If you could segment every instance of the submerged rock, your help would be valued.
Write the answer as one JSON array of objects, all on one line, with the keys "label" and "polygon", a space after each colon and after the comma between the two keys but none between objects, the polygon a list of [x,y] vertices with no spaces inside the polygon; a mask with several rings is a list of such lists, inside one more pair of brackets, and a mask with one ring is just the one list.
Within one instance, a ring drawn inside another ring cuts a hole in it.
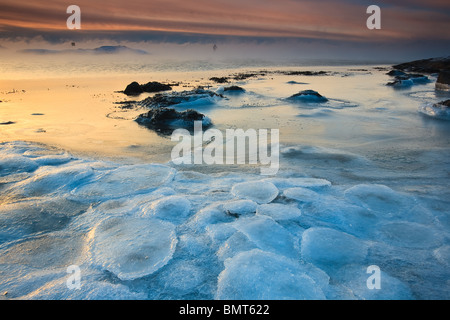
[{"label": "submerged rock", "polygon": [[398,70],[392,70],[387,73],[386,74],[390,76],[402,76],[406,75],[406,73],[402,71]]},{"label": "submerged rock", "polygon": [[243,215],[247,215],[255,213],[257,209],[257,203],[252,200],[235,200],[237,201],[232,201],[225,204],[224,205],[224,209],[226,212],[226,214],[236,217],[242,216]]},{"label": "submerged rock", "polygon": [[151,109],[149,112],[139,115],[135,121],[150,128],[161,132],[170,134],[172,130],[176,128],[180,128],[193,129],[194,125],[194,121],[202,121],[202,126],[207,127],[211,125],[210,119],[203,114],[191,109],[179,112],[172,108],[164,108]]},{"label": "submerged rock", "polygon": [[395,81],[387,83],[386,85],[388,86],[392,86],[396,88],[402,88],[411,87],[414,83],[412,80],[408,79],[396,79]]},{"label": "submerged rock", "polygon": [[393,70],[387,74],[390,75],[395,75],[395,81],[387,83],[388,86],[399,87],[409,87],[415,84],[426,83],[430,81],[428,77],[422,74],[411,74],[405,73],[401,71],[396,70]]},{"label": "submerged rock", "polygon": [[289,97],[288,99],[293,100],[309,101],[314,102],[324,102],[328,101],[328,99],[317,92],[313,90],[304,90],[300,92]]},{"label": "submerged rock", "polygon": [[444,120],[450,120],[450,99],[448,100],[443,101],[433,104],[434,105],[428,104],[419,107],[419,112],[420,112],[424,114],[433,118]]}]

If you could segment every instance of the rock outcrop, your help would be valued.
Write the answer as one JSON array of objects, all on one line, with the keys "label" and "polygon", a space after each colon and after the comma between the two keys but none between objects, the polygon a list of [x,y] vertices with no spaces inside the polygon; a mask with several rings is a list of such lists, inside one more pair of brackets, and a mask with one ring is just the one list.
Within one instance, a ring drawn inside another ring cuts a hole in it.
[{"label": "rock outcrop", "polygon": [[422,74],[411,73],[407,73],[397,70],[393,70],[389,72],[388,71],[387,75],[394,76],[395,80],[386,84],[389,86],[398,87],[409,87],[415,84],[427,83],[430,82],[429,78],[426,76]]},{"label": "rock outcrop", "polygon": [[443,90],[450,90],[450,71],[446,71],[444,70],[440,72],[436,82],[436,89]]},{"label": "rock outcrop", "polygon": [[202,128],[209,127],[211,123],[210,119],[203,114],[191,109],[180,112],[172,108],[167,108],[163,107],[161,108],[156,108],[152,109],[146,113],[140,115],[134,120],[138,123],[156,131],[166,134],[171,134],[174,129],[183,128],[190,130],[194,129],[194,121],[202,121]]},{"label": "rock outcrop", "polygon": [[235,86],[230,86],[228,87],[224,87],[224,91],[227,92],[245,92],[245,89],[241,88],[243,87]]},{"label": "rock outcrop", "polygon": [[160,93],[156,94],[152,97],[148,97],[140,102],[141,106],[150,108],[161,107],[168,107],[179,104],[184,103],[213,103],[218,100],[224,98],[223,96],[214,92],[204,89],[199,88],[192,90],[188,91],[165,93]]},{"label": "rock outcrop", "polygon": [[[390,71],[388,75],[399,77],[408,76],[407,72],[419,73],[432,74],[438,74],[438,78],[436,82],[436,89],[441,90],[450,90],[450,56],[443,58],[433,58],[427,59],[417,60],[396,65],[393,66],[394,70]],[[402,79],[397,79],[393,82],[387,84],[390,85],[403,87],[405,83],[401,81]],[[423,81],[425,76],[421,75]],[[410,83],[406,82],[407,86]],[[415,82],[412,78],[413,82]]]},{"label": "rock outcrop", "polygon": [[427,59],[417,60],[396,65],[393,66],[394,69],[399,70],[406,72],[425,73],[427,74],[438,73],[442,71],[450,71],[450,56],[445,58],[433,58]]},{"label": "rock outcrop", "polygon": [[150,93],[160,92],[164,91],[168,91],[172,89],[169,85],[157,82],[149,82],[143,85],[140,84],[136,82],[131,82],[126,88],[123,92],[124,94],[129,95],[138,95],[145,92]]},{"label": "rock outcrop", "polygon": [[450,99],[448,100],[442,101],[434,105],[435,106],[437,107],[450,109]]},{"label": "rock outcrop", "polygon": [[302,101],[309,102],[324,102],[328,101],[328,99],[317,92],[313,90],[304,90],[300,92],[289,97],[288,100]]}]

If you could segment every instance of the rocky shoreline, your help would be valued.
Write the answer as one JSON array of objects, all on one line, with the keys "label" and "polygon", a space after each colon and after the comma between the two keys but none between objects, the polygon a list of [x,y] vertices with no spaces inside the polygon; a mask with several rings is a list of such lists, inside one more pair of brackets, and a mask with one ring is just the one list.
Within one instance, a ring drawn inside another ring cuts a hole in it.
[{"label": "rocky shoreline", "polygon": [[[134,120],[141,125],[162,134],[170,134],[172,130],[179,128],[192,129],[194,121],[199,120],[203,121],[205,129],[212,125],[212,121],[204,114],[196,110],[196,106],[207,104],[214,104],[220,101],[228,99],[227,94],[243,94],[247,92],[244,88],[233,83],[235,81],[241,81],[271,75],[306,76],[322,76],[337,75],[328,71],[268,70],[253,71],[231,74],[227,76],[213,77],[208,78],[210,84],[186,91],[173,91],[171,84],[152,81],[145,84],[140,84],[136,81],[131,83],[121,92],[129,96],[136,96],[146,92],[155,94],[139,101],[133,100],[118,102],[121,109],[131,109],[146,108],[147,112],[139,114]],[[408,88],[414,85],[426,84],[432,81],[429,77],[437,77],[435,89],[447,91],[450,87],[450,57],[418,60],[394,65],[390,68],[373,67],[376,71],[389,71],[385,74],[394,79],[386,84],[395,88]],[[282,100],[294,103],[299,103],[310,106],[311,104],[324,107],[336,99],[329,99],[316,91],[310,89],[301,91]],[[441,110],[449,108],[448,100],[432,104],[433,110]],[[211,88],[211,82],[220,86],[214,91],[205,88]],[[352,69],[352,71],[369,71],[366,69]],[[184,111],[175,110],[174,106],[181,107]],[[341,74],[342,77],[349,74]],[[294,84],[299,82],[290,81]]]},{"label": "rocky shoreline", "polygon": [[415,74],[417,79],[417,73],[420,73],[419,76],[424,77],[422,74],[430,74],[428,75],[436,74],[438,77],[436,83],[436,89],[441,90],[450,90],[450,56],[448,57],[434,58],[417,60],[409,62],[398,64],[393,66],[391,73],[397,77],[407,77],[405,78],[397,78],[391,85],[412,85],[409,81],[413,76],[412,72]]}]

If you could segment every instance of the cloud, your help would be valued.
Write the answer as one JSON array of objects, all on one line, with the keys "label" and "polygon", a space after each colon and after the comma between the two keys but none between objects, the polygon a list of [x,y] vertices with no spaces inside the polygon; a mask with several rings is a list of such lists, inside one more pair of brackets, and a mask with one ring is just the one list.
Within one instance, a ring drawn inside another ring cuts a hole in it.
[{"label": "cloud", "polygon": [[251,44],[255,46],[277,45],[289,51],[302,53],[317,50],[327,50],[327,54],[332,55],[336,49],[356,55],[361,52],[375,56],[385,52],[422,53],[429,51],[431,56],[450,50],[450,34],[439,30],[450,30],[450,3],[446,0],[423,1],[419,0],[376,0],[382,11],[382,30],[370,30],[366,28],[367,6],[374,3],[370,0],[343,0],[338,2],[330,0],[198,0],[194,1],[176,0],[112,0],[105,2],[78,0],[76,4],[81,8],[81,30],[70,30],[66,29],[67,2],[58,0],[18,2],[14,0],[1,0],[3,8],[0,12],[0,39],[10,47],[9,42],[25,44],[18,49],[44,48],[50,50],[62,50],[55,45],[70,45],[70,42],[89,43],[91,48],[103,45],[128,45],[132,48],[134,43],[150,43],[193,44],[232,43],[242,47]]},{"label": "cloud", "polygon": [[[365,21],[367,17],[365,10],[370,2],[366,1],[347,0],[338,2],[329,0],[322,1],[302,0],[198,0],[194,2],[181,0],[131,0],[127,1],[111,0],[106,3],[93,2],[88,0],[78,0],[77,5],[81,7],[82,29],[89,31],[145,31],[230,36],[265,37],[352,39],[356,41],[368,36]],[[447,1],[434,0],[430,2],[393,0],[392,2],[380,1],[383,17],[383,29],[369,35],[378,39],[397,39],[407,37],[449,39],[449,34],[435,32],[437,26],[450,28],[448,12],[450,7]],[[52,0],[42,2],[37,0],[20,3],[10,0],[3,0],[0,16],[0,28],[19,27],[38,30],[43,33],[49,30],[65,30],[67,15],[66,10],[67,2]]]}]

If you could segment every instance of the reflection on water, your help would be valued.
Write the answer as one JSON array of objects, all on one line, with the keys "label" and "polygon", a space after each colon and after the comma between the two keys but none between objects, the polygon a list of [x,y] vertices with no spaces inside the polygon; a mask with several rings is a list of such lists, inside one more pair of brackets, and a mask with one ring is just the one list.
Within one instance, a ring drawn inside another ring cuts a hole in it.
[{"label": "reflection on water", "polygon": [[[434,92],[434,82],[415,86],[406,90],[395,90],[385,85],[390,79],[385,70],[371,66],[293,66],[289,64],[269,67],[267,62],[255,61],[143,61],[110,60],[84,61],[77,59],[65,62],[63,57],[57,57],[53,63],[44,58],[24,63],[3,60],[2,67],[9,79],[0,80],[0,122],[8,124],[1,127],[1,141],[22,140],[40,142],[61,147],[71,152],[103,157],[135,159],[139,161],[166,162],[170,160],[170,152],[174,144],[170,139],[138,125],[133,119],[146,110],[141,108],[124,108],[114,102],[143,99],[152,94],[143,94],[137,97],[127,97],[121,91],[132,81],[143,83],[153,81],[179,84],[172,89],[178,91],[189,90],[202,86],[214,91],[221,85],[208,80],[212,77],[223,77],[238,73],[265,70],[256,76],[241,80],[230,80],[229,85],[238,85],[247,90],[242,94],[229,94],[215,104],[188,104],[178,107],[179,111],[193,107],[211,118],[215,127],[221,131],[230,128],[279,129],[281,145],[305,145],[343,150],[366,157],[376,162],[379,166],[407,172],[411,169],[408,165],[398,166],[398,159],[380,156],[394,151],[398,154],[448,149],[448,123],[429,119],[417,112],[420,105],[426,102],[443,100],[446,94]],[[285,99],[303,90],[314,90],[329,99],[326,103],[291,102]],[[291,71],[327,71],[327,75],[286,75]],[[242,68],[247,63],[250,67]]]},{"label": "reflection on water", "polygon": [[[260,177],[258,167],[245,165],[219,166],[166,166],[152,162],[168,162],[175,141],[139,125],[133,119],[145,110],[136,101],[130,109],[114,102],[141,100],[149,96],[129,97],[120,92],[132,81],[180,83],[173,90],[182,91],[202,86],[215,91],[220,86],[208,79],[261,70],[239,65],[212,64],[199,68],[200,61],[176,65],[127,63],[74,64],[57,62],[50,68],[48,61],[42,64],[7,65],[4,79],[0,83],[0,142],[21,140],[45,143],[63,150],[21,142],[1,143],[0,198],[1,224],[7,226],[0,234],[0,263],[8,268],[0,270],[2,284],[18,283],[17,287],[9,286],[12,298],[105,298],[195,299],[228,298],[243,288],[240,298],[259,293],[261,279],[271,279],[266,288],[282,288],[281,295],[294,284],[294,297],[308,285],[322,298],[384,297],[388,299],[417,298],[447,298],[449,207],[448,181],[450,165],[449,122],[431,118],[417,111],[422,104],[443,101],[445,94],[436,94],[433,83],[414,86],[405,90],[396,90],[385,85],[390,80],[383,70],[368,66],[264,66],[265,71],[247,79],[233,80],[228,84],[242,86],[246,92],[226,95],[213,103],[188,103],[173,107],[180,111],[194,107],[211,119],[216,129],[280,129],[280,169],[276,177]],[[82,291],[65,291],[65,265],[76,263],[83,261],[83,271],[90,280]],[[365,264],[376,263],[383,271],[383,285],[394,290],[365,293],[367,275]],[[303,90],[314,90],[329,99],[325,104],[285,99]],[[279,70],[310,71],[329,71],[326,75],[287,75]],[[298,264],[300,255],[303,260],[312,263],[308,270]],[[235,201],[242,196],[256,201]],[[273,273],[287,276],[270,278]]]}]

